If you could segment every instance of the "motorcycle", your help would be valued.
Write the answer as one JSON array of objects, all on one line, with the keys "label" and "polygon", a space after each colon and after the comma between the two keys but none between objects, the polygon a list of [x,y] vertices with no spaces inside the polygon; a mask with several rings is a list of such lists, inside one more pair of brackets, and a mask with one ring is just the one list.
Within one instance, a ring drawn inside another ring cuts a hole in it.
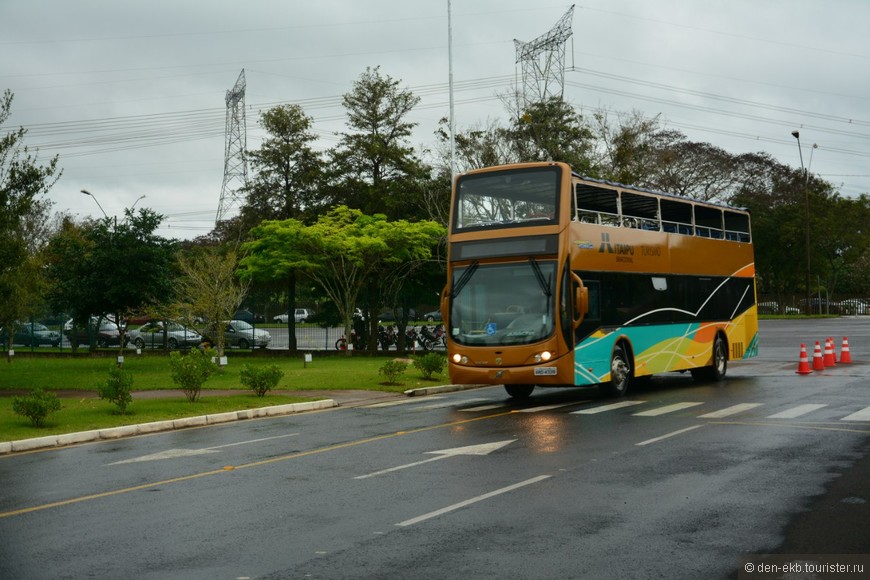
[{"label": "motorcycle", "polygon": [[[354,350],[360,351],[365,350],[366,346],[365,341],[362,335],[358,335],[356,331],[352,329],[350,343],[353,347]],[[345,335],[342,335],[335,343],[335,349],[341,351],[346,351],[348,347],[348,341]]]},{"label": "motorcycle", "polygon": [[434,326],[431,333],[433,336],[433,348],[438,347],[446,349],[446,333],[443,324],[439,324]]},{"label": "motorcycle", "polygon": [[438,339],[433,331],[428,328],[430,327],[423,325],[420,330],[419,337],[420,343],[424,350],[424,351],[428,352],[434,349]]},{"label": "motorcycle", "polygon": [[378,341],[382,350],[389,350],[390,347],[396,345],[397,341],[397,336],[393,325],[388,325],[387,327],[379,326],[378,333]]}]

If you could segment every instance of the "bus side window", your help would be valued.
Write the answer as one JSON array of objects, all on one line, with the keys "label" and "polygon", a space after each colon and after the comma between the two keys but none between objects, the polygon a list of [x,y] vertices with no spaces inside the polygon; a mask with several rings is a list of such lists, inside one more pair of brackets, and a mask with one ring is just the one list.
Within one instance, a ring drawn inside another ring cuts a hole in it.
[{"label": "bus side window", "polygon": [[600,320],[601,316],[600,293],[600,282],[593,280],[584,280],[584,285],[586,286],[588,294],[588,312],[586,315],[586,319],[596,320]]}]

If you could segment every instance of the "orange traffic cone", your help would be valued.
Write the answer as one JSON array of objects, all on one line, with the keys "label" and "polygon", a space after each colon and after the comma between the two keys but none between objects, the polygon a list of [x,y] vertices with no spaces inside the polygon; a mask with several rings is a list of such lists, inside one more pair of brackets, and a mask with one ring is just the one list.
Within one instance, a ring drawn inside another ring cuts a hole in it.
[{"label": "orange traffic cone", "polygon": [[824,371],[825,366],[819,341],[816,341],[813,361],[812,370],[817,371]]},{"label": "orange traffic cone", "polygon": [[826,341],[824,355],[824,367],[834,367],[836,363],[834,352],[833,341],[830,336]]},{"label": "orange traffic cone", "polygon": [[799,366],[796,372],[798,374],[810,374],[813,372],[811,371],[807,355],[806,347],[803,342],[800,346],[800,351]]},{"label": "orange traffic cone", "polygon": [[847,337],[844,337],[842,343],[841,351],[840,356],[840,363],[852,363],[852,361],[849,348],[848,339]]}]

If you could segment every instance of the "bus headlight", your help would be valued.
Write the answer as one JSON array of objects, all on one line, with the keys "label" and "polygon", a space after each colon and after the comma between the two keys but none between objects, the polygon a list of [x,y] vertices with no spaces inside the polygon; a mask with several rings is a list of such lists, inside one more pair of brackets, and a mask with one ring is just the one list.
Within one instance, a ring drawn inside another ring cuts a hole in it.
[{"label": "bus headlight", "polygon": [[463,364],[463,365],[468,363],[468,358],[465,356],[460,355],[459,353],[455,353],[452,358],[454,363],[459,364]]},{"label": "bus headlight", "polygon": [[549,361],[552,357],[552,353],[548,351],[543,351],[543,352],[535,354],[534,358],[535,362],[545,362]]}]

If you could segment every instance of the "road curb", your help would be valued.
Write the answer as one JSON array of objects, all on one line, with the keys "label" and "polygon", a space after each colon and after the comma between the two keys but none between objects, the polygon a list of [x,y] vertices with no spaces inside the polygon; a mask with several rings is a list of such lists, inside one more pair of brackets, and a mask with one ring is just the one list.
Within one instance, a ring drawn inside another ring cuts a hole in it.
[{"label": "road curb", "polygon": [[66,446],[76,444],[168,431],[250,419],[278,416],[337,407],[338,403],[331,398],[317,401],[280,405],[230,412],[124,426],[73,433],[53,435],[8,442],[0,442],[0,455]]}]

